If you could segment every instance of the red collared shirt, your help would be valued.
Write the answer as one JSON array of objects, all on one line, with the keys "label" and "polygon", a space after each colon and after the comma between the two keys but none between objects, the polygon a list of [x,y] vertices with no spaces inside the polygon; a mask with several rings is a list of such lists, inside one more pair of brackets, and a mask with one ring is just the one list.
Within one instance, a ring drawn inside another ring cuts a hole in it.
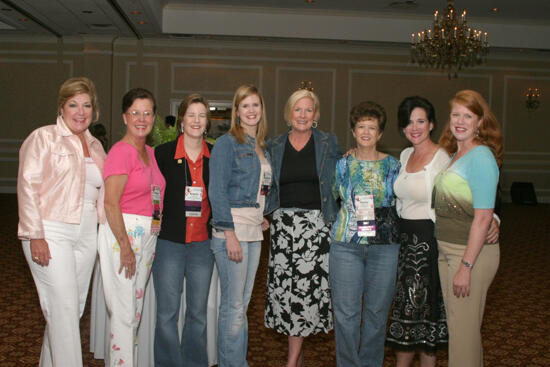
[{"label": "red collared shirt", "polygon": [[210,152],[204,140],[202,150],[197,158],[195,162],[194,162],[188,157],[184,147],[184,135],[179,136],[174,159],[181,159],[185,158],[189,167],[192,184],[191,186],[198,187],[202,187],[203,192],[200,217],[186,217],[186,243],[204,241],[208,239],[207,223],[210,216],[211,211],[203,178],[203,157],[210,158]]}]

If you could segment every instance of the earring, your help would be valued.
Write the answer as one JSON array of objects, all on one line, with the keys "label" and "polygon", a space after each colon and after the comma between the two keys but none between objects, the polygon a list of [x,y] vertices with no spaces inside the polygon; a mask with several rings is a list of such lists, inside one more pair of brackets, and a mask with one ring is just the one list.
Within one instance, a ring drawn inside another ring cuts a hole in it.
[{"label": "earring", "polygon": [[241,123],[240,116],[237,116],[237,124],[240,125]]},{"label": "earring", "polygon": [[402,129],[402,132],[404,136],[405,134],[405,129]]},{"label": "earring", "polygon": [[313,128],[317,128],[318,126],[318,121],[317,120],[313,120],[312,128],[313,126]]},{"label": "earring", "polygon": [[203,135],[205,139],[206,138],[208,134],[207,130],[206,129],[203,131]]}]

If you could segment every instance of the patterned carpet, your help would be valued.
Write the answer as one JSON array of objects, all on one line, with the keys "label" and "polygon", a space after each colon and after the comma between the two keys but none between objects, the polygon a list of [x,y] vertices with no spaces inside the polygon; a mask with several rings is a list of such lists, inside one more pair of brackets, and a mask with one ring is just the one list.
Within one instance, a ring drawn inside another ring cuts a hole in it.
[{"label": "patterned carpet", "polygon": [[[504,206],[501,248],[502,257],[499,271],[489,292],[483,328],[486,367],[518,366],[523,367],[537,367],[550,366],[550,253],[548,249],[550,237],[550,205],[528,206],[509,205]],[[4,225],[0,227],[0,248],[2,252],[0,260],[2,296],[0,300],[0,367],[25,367],[38,365],[44,322],[33,282],[16,237],[17,211],[15,195],[0,194],[0,219]],[[263,315],[266,275],[267,247],[264,249],[249,313],[250,342],[248,359],[251,367],[281,367],[285,365],[286,339],[263,326]],[[306,367],[327,367],[335,365],[333,333],[307,338],[304,344]],[[94,360],[89,351],[89,306],[81,322],[84,366],[104,366],[103,360]],[[384,367],[396,365],[392,350],[387,350]],[[438,352],[438,366],[447,366],[446,352]]]}]

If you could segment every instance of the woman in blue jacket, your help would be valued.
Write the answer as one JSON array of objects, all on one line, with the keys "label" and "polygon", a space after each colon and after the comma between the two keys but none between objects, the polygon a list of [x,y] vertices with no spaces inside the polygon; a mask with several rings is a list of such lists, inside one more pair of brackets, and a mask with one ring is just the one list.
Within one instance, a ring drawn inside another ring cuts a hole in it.
[{"label": "woman in blue jacket", "polygon": [[316,129],[320,113],[319,99],[312,91],[298,90],[291,95],[285,106],[285,119],[290,128],[289,132],[268,141],[268,150],[273,160],[274,185],[270,197],[270,210],[275,208],[271,225],[271,240],[265,313],[265,326],[287,336],[289,345],[287,367],[304,366],[302,345],[304,337],[332,330],[331,306],[328,275],[330,234],[329,227],[336,217],[337,207],[331,189],[336,162],[343,154],[335,136]]},{"label": "woman in blue jacket", "polygon": [[213,231],[211,245],[220,279],[221,295],[218,324],[218,367],[248,367],[246,359],[248,335],[247,310],[259,261],[264,230],[268,229],[268,222],[263,217],[266,206],[266,196],[271,186],[271,166],[264,139],[267,131],[267,125],[264,101],[258,89],[251,85],[243,85],[237,89],[234,96],[230,131],[218,139],[212,151],[210,161],[210,183],[208,191],[211,203]]}]

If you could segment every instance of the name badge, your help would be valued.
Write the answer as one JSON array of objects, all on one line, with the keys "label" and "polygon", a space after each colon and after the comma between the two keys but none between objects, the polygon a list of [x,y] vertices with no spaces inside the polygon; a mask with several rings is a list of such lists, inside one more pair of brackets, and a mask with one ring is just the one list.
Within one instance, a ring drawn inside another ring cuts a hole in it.
[{"label": "name badge", "polygon": [[269,171],[264,171],[263,177],[262,178],[262,182],[260,192],[260,194],[265,196],[266,195],[268,194],[271,184],[272,180],[272,173]]},{"label": "name badge", "polygon": [[185,186],[185,213],[186,217],[201,217],[201,210],[203,194],[203,188],[201,187]]},{"label": "name badge", "polygon": [[371,194],[369,195],[359,195],[355,196],[355,203],[357,222],[357,232],[359,237],[376,237],[376,224],[375,217],[374,202],[373,195]]},{"label": "name badge", "polygon": [[152,220],[151,229],[151,234],[158,235],[160,231],[161,223],[161,213],[160,209],[161,199],[161,190],[160,186],[155,185],[151,185],[151,193],[153,208]]}]

